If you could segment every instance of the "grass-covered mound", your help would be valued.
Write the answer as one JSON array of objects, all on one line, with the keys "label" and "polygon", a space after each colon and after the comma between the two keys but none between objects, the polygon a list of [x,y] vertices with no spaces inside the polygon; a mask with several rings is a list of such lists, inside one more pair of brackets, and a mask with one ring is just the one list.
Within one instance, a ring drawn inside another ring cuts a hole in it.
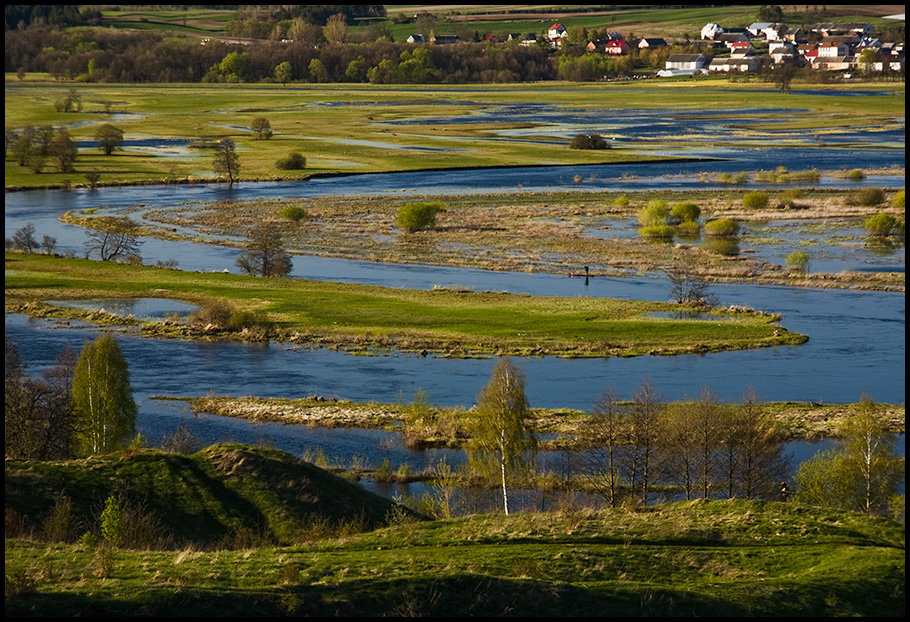
[{"label": "grass-covered mound", "polygon": [[[254,543],[285,544],[302,542],[337,530],[357,531],[381,525],[395,504],[344,479],[277,449],[223,442],[187,456],[151,449],[63,462],[7,461],[5,471],[5,502],[7,517],[16,516],[22,529],[35,532],[40,537],[52,530],[58,538],[72,541],[87,532],[99,533],[100,516],[107,498],[114,494],[124,515],[124,546],[139,548],[168,548],[190,546],[201,548],[245,546]],[[69,500],[69,518],[61,517],[61,500]]]},{"label": "grass-covered mound", "polygon": [[391,527],[341,538],[330,538],[303,546],[252,548],[240,551],[115,551],[105,559],[87,546],[7,539],[6,543],[7,615],[125,615],[488,616],[902,616],[905,608],[905,526],[861,515],[784,503],[734,501],[687,502],[642,508],[475,516],[439,521],[400,520]]}]

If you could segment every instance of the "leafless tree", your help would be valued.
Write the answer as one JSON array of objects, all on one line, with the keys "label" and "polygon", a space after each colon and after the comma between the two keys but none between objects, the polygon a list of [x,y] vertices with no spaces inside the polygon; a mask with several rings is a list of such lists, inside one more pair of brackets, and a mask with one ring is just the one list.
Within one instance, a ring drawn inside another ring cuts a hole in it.
[{"label": "leafless tree", "polygon": [[100,217],[91,221],[91,228],[87,230],[86,253],[87,258],[96,251],[103,261],[116,261],[131,262],[142,261],[138,251],[142,243],[139,238],[140,226],[128,217]]}]

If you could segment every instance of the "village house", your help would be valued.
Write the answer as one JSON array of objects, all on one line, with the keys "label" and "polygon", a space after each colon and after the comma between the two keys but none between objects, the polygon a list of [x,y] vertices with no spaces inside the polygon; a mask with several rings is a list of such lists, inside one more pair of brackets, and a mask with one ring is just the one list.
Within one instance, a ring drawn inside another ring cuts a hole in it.
[{"label": "village house", "polygon": [[665,66],[667,70],[678,70],[695,72],[704,69],[708,62],[708,58],[701,54],[673,54],[667,60]]},{"label": "village house", "polygon": [[769,43],[769,50],[768,52],[774,62],[778,64],[787,60],[795,58],[796,54],[794,45],[787,41],[775,41]]},{"label": "village house", "polygon": [[746,30],[750,33],[751,36],[757,37],[761,35],[764,29],[774,25],[769,22],[756,22],[748,26]]},{"label": "village house", "polygon": [[652,48],[659,47],[663,47],[667,46],[666,41],[662,38],[643,38],[639,41],[638,46],[639,49]]},{"label": "village house", "polygon": [[550,41],[556,41],[561,39],[567,36],[567,30],[563,25],[559,23],[555,23],[549,27],[547,35]]},{"label": "village house", "polygon": [[732,56],[749,56],[753,55],[757,52],[751,42],[733,42],[728,45]]},{"label": "village house", "polygon": [[818,57],[823,58],[844,57],[850,53],[850,46],[842,42],[823,42],[818,45]]},{"label": "village house", "polygon": [[458,35],[435,35],[431,40],[432,43],[436,45],[443,45],[460,43],[462,41]]},{"label": "village house", "polygon": [[621,39],[609,39],[605,45],[604,52],[611,55],[624,55],[629,53],[630,47],[628,43]]},{"label": "village house", "polygon": [[424,43],[425,39],[424,35],[420,34],[413,34],[408,37],[407,42],[410,43]]},{"label": "village house", "polygon": [[716,37],[724,32],[724,29],[715,23],[708,23],[702,28],[701,33],[701,39],[708,40],[714,40]]},{"label": "village house", "polygon": [[817,70],[838,71],[849,71],[857,68],[856,56],[823,57],[819,56],[812,65],[812,68]]},{"label": "village house", "polygon": [[753,56],[752,57],[730,58],[713,58],[706,68],[710,71],[737,72],[754,72],[757,67],[757,57]]}]

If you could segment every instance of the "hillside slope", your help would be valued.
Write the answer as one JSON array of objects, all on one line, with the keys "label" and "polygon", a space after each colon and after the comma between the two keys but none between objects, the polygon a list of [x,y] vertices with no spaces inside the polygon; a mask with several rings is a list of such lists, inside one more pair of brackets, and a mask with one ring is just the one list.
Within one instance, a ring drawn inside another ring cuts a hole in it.
[{"label": "hillside slope", "polygon": [[305,540],[312,531],[343,526],[365,530],[384,523],[385,515],[396,505],[344,479],[277,449],[223,442],[187,456],[146,449],[121,456],[102,456],[64,462],[7,461],[5,472],[5,502],[8,516],[11,509],[39,531],[59,495],[69,497],[78,526],[78,535],[87,530],[96,530],[105,501],[111,493],[119,497],[122,509],[129,508],[145,528],[134,536],[138,541],[126,545],[155,547],[191,545],[197,547],[230,546],[230,541],[286,544]]}]

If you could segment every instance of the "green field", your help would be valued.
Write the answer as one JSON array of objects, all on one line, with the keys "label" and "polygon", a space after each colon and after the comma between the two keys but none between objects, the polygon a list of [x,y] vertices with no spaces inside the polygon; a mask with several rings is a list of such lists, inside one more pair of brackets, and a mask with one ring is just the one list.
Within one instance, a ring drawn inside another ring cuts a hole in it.
[{"label": "green field", "polygon": [[[97,127],[108,122],[123,130],[126,139],[235,140],[240,159],[242,180],[303,179],[312,175],[501,166],[564,165],[642,161],[648,159],[635,149],[581,150],[568,148],[569,141],[543,133],[492,141],[499,131],[527,127],[513,123],[420,123],[421,118],[463,117],[483,109],[512,104],[547,104],[559,108],[609,111],[614,108],[672,108],[680,110],[768,109],[767,119],[781,129],[802,128],[808,136],[834,128],[887,127],[904,114],[904,87],[899,84],[870,84],[818,88],[818,94],[781,94],[763,85],[735,83],[713,76],[698,80],[636,83],[633,89],[621,84],[540,83],[531,85],[434,86],[308,85],[85,85],[7,81],[5,92],[5,121],[8,129],[19,130],[28,126],[69,126],[74,140],[93,141]],[[6,189],[87,183],[84,175],[92,170],[101,174],[101,184],[136,183],[214,179],[211,150],[170,148],[150,153],[128,148],[108,156],[90,146],[80,149],[73,172],[59,173],[50,160],[38,175],[8,156],[5,163]],[[84,112],[57,113],[53,104],[71,89],[81,95]],[[824,95],[827,88],[867,90],[890,93],[876,98],[872,108],[866,98]],[[296,151],[308,158],[303,171],[280,171],[275,162]],[[270,140],[256,140],[248,127],[256,116],[268,118],[274,135]],[[777,126],[779,109],[805,110],[799,117]],[[382,125],[414,118],[414,124]],[[692,147],[701,146],[702,137],[691,137]],[[684,137],[673,137],[676,145],[686,145]],[[634,144],[634,135],[623,139]]]},{"label": "green field", "polygon": [[[470,292],[445,289],[426,291],[289,279],[269,279],[217,273],[204,274],[115,264],[107,262],[7,253],[5,286],[7,309],[45,315],[49,312],[33,306],[43,300],[106,297],[162,297],[202,304],[223,300],[240,309],[265,315],[271,327],[270,338],[362,350],[375,348],[471,355],[505,354],[583,356],[626,356],[704,352],[800,344],[808,337],[791,333],[774,322],[775,317],[758,312],[718,313],[715,320],[678,320],[647,317],[650,313],[685,310],[678,304],[601,299],[533,297],[513,294]],[[117,319],[71,310],[57,310],[51,314],[120,323]],[[156,322],[147,327],[149,334],[171,334],[175,330]]]},{"label": "green field", "polygon": [[[186,457],[150,450],[62,463],[6,462],[7,522],[5,553],[6,616],[182,615],[433,616],[902,616],[905,608],[905,532],[903,524],[841,511],[824,510],[791,503],[734,500],[693,502],[589,511],[566,505],[564,511],[424,520],[381,499],[349,491],[349,484],[279,450],[221,443]],[[96,544],[80,534],[98,529],[100,506],[114,492],[130,527],[124,547]]]}]

